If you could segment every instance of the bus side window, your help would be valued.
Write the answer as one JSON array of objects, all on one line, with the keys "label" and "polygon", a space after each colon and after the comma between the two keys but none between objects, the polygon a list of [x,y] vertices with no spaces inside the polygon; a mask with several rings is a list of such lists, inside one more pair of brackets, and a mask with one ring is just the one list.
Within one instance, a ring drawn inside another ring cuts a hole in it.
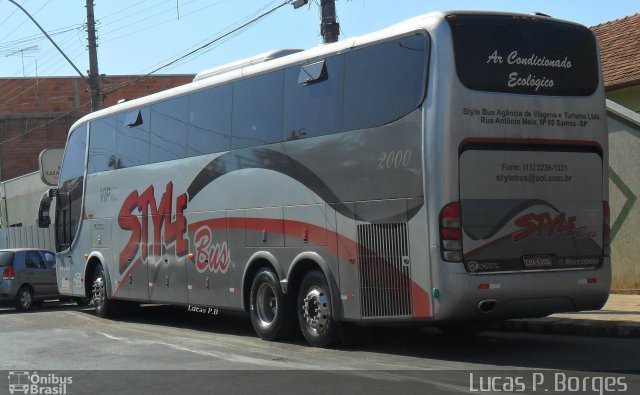
[{"label": "bus side window", "polygon": [[306,65],[299,65],[288,68],[285,73],[284,112],[284,133],[283,140],[293,140],[324,135],[341,131],[342,127],[343,109],[344,55],[337,55],[320,62],[316,62]]},{"label": "bus side window", "polygon": [[187,142],[187,154],[189,157],[226,151],[230,149],[232,90],[232,84],[212,88],[191,94],[189,97],[189,120]]},{"label": "bus side window", "polygon": [[427,38],[420,33],[356,50],[346,54],[344,98],[345,103],[344,130],[356,130],[382,126],[404,117],[417,108],[422,101],[426,87],[427,70],[426,66],[427,54]]},{"label": "bus side window", "polygon": [[149,149],[150,131],[150,111],[148,106],[143,108],[134,110],[127,113],[122,113],[118,115],[116,149],[120,167],[130,167],[144,165],[149,163],[150,147]]},{"label": "bus side window", "polygon": [[108,117],[96,120],[91,122],[90,131],[88,173],[91,174],[120,168],[118,158],[116,152],[116,116],[114,115]]},{"label": "bus side window", "polygon": [[232,130],[232,149],[237,149],[272,143],[281,141],[282,135],[283,113],[283,86],[284,70],[279,70],[273,72],[238,81],[233,84],[233,107]]},{"label": "bus side window", "polygon": [[186,157],[188,110],[188,96],[180,96],[175,98],[156,103],[151,106],[151,124],[150,147],[150,163],[154,163],[178,159]]}]

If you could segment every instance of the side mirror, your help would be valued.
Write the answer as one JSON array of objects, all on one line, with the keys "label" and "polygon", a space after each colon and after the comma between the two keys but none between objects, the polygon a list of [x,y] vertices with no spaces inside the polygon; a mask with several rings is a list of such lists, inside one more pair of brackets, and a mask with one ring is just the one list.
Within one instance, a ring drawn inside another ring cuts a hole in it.
[{"label": "side mirror", "polygon": [[47,228],[51,225],[50,212],[50,208],[52,201],[55,197],[57,193],[57,188],[51,188],[46,191],[42,196],[40,200],[38,212],[38,217],[37,222],[39,228]]}]

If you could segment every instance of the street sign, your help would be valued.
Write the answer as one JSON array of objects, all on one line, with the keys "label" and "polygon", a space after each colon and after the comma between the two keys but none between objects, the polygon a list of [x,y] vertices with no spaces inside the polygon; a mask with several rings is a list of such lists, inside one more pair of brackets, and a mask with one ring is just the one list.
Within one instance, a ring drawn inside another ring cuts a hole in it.
[{"label": "street sign", "polygon": [[39,156],[39,164],[41,179],[46,185],[53,186],[57,186],[64,149],[44,149]]}]

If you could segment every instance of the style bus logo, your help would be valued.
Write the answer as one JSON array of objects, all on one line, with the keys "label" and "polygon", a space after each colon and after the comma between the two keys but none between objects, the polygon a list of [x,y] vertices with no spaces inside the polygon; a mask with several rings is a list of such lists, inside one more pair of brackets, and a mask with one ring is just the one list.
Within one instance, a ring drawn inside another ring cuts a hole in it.
[{"label": "style bus logo", "polygon": [[[129,240],[119,255],[119,271],[122,275],[133,263],[138,255],[143,263],[156,260],[156,264],[161,262],[163,254],[173,246],[177,258],[183,258],[187,255],[189,245],[188,224],[185,214],[188,202],[188,195],[184,193],[179,195],[174,199],[174,193],[173,182],[168,182],[158,203],[153,184],[140,193],[136,189],[128,195],[121,207],[118,218],[118,224],[123,231],[130,232]],[[207,271],[215,273],[226,273],[230,263],[230,255],[227,243],[214,243],[212,231],[205,226],[196,230],[194,237],[196,268],[201,274]]]},{"label": "style bus logo", "polygon": [[73,383],[72,377],[68,376],[59,376],[53,373],[41,375],[36,372],[31,373],[27,371],[10,371],[8,377],[10,394],[21,393],[26,394],[58,395],[67,393],[67,386]]}]

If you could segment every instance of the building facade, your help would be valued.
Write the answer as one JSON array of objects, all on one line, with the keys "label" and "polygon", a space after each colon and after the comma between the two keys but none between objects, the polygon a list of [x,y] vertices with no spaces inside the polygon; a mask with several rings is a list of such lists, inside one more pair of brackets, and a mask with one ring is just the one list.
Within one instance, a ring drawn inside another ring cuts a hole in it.
[{"label": "building facade", "polygon": [[[43,78],[0,78],[0,181],[6,181],[38,170],[38,155],[44,148],[63,148],[70,127],[74,122],[90,111],[90,96],[86,82],[79,77],[47,77]],[[103,95],[102,108],[110,106],[122,99],[133,99],[187,83],[193,80],[193,75],[157,75],[155,76],[121,76],[107,77],[101,81],[101,90]]]},{"label": "building facade", "polygon": [[602,61],[605,87],[607,98],[636,112],[640,112],[640,12],[633,15],[591,27],[598,40]]},{"label": "building facade", "polygon": [[591,28],[598,40],[603,67],[604,84],[608,103],[609,117],[608,121],[609,143],[609,186],[610,196],[613,281],[612,286],[616,292],[640,293],[640,266],[636,263],[640,253],[640,205],[637,200],[640,195],[640,13],[598,25]]}]

